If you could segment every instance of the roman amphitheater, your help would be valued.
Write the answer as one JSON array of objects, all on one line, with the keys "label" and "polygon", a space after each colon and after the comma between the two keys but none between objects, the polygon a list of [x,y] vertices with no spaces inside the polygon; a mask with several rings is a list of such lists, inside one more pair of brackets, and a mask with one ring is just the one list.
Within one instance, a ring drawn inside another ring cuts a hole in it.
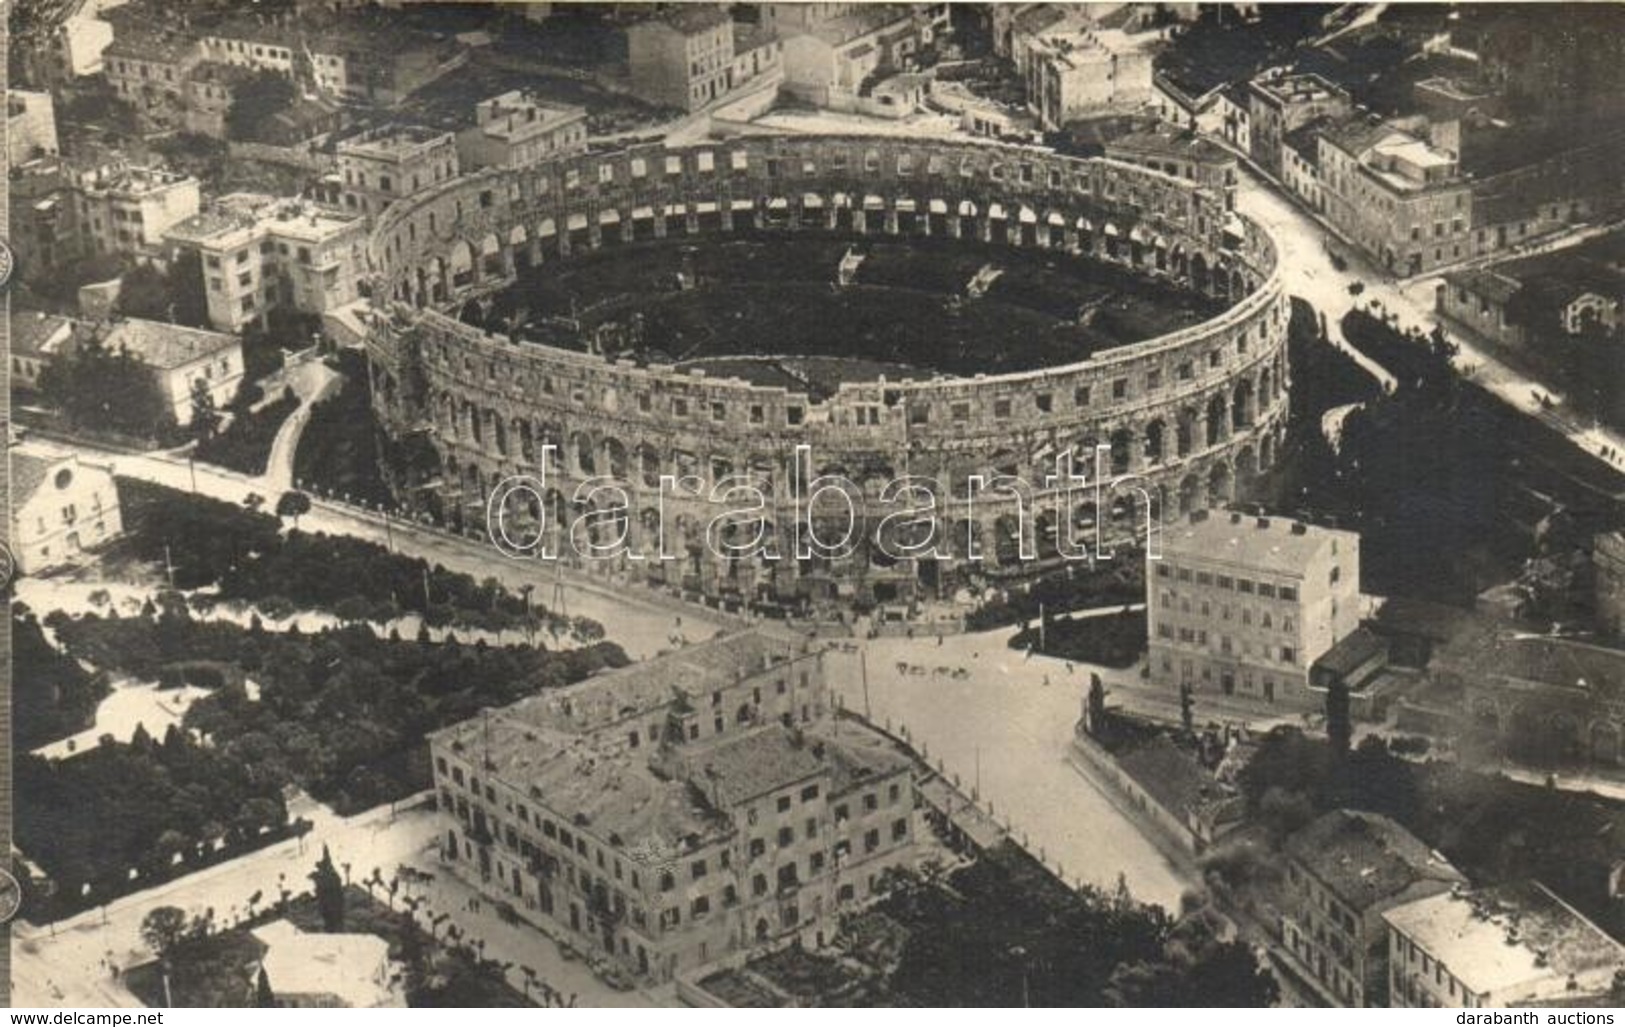
[{"label": "roman amphitheater", "polygon": [[[510,475],[546,476],[542,500],[529,511],[556,530],[592,508],[576,499],[578,484],[613,476],[630,500],[592,527],[655,559],[618,558],[620,570],[713,602],[792,608],[824,602],[892,602],[1043,572],[1062,561],[1062,537],[1124,539],[1143,531],[1145,495],[1155,520],[1238,498],[1276,457],[1286,428],[1288,311],[1268,234],[1188,179],[1154,169],[1000,144],[846,137],[748,136],[675,150],[655,143],[512,170],[487,169],[391,205],[371,236],[375,317],[368,341],[373,407],[391,440],[427,439],[435,459],[390,471],[400,501],[457,529],[484,535],[489,492]],[[835,558],[722,558],[707,544],[707,524],[727,507],[701,495],[662,493],[661,475],[690,475],[706,483],[745,473],[764,485],[768,538],[788,538],[801,516],[792,482],[796,446],[806,446],[818,472],[844,476],[870,526],[897,510],[883,485],[906,474],[942,483],[936,557],[894,560],[872,543]],[[1092,479],[1098,462],[1111,487],[1097,496],[1042,488],[1064,452]],[[1039,486],[1034,495],[996,488],[966,495],[971,476],[1015,475]]]}]

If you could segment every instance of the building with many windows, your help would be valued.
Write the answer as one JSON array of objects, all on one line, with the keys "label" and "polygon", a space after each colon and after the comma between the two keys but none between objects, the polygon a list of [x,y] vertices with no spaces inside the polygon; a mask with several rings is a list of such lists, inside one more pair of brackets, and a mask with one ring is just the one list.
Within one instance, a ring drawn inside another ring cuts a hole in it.
[{"label": "building with many windows", "polygon": [[1012,55],[1026,88],[1028,107],[1046,128],[1055,130],[1072,120],[1109,108],[1129,109],[1151,102],[1153,95],[1153,54],[1148,44],[1154,36],[1131,35],[1120,29],[1101,27],[1086,6],[1047,4],[1016,16],[1012,37]]},{"label": "building with many windows", "polygon": [[1344,809],[1329,811],[1287,839],[1287,890],[1281,920],[1284,953],[1326,999],[1344,1007],[1380,1007],[1388,1004],[1388,974],[1389,930],[1382,914],[1398,906],[1464,886],[1466,880],[1453,866],[1390,818],[1374,813]]},{"label": "building with many windows", "polygon": [[225,197],[212,209],[176,226],[165,237],[173,246],[196,251],[200,255],[210,323],[223,331],[235,331],[262,319],[273,308],[286,307],[317,316],[356,300],[365,267],[366,220],[360,215],[322,207],[305,201],[246,194]]},{"label": "building with many windows", "polygon": [[233,335],[169,323],[127,318],[114,322],[102,337],[102,345],[110,352],[123,351],[140,362],[152,377],[164,402],[178,425],[184,426],[190,422],[194,412],[194,389],[200,382],[218,410],[235,399],[244,371],[241,339]]},{"label": "building with many windows", "polygon": [[731,88],[730,71],[735,55],[734,25],[725,7],[707,2],[670,6],[653,17],[630,26],[626,32],[633,93],[648,103],[693,111],[727,94]]},{"label": "building with many windows", "polygon": [[518,89],[481,101],[476,107],[476,124],[459,133],[456,142],[461,166],[469,170],[488,166],[521,167],[560,155],[581,152],[587,146],[587,111],[579,106],[545,102]]},{"label": "building with many windows", "polygon": [[47,459],[14,451],[10,453],[10,484],[13,507],[11,545],[18,571],[24,574],[75,563],[89,550],[111,540],[122,531],[118,493],[110,466],[81,462],[77,455]]},{"label": "building with many windows", "polygon": [[374,218],[397,199],[410,196],[456,177],[459,172],[458,148],[454,134],[413,126],[385,126],[350,137],[337,144],[338,171],[341,177],[340,193],[343,208]]},{"label": "building with many windows", "polygon": [[1151,680],[1172,688],[1180,685],[1305,710],[1322,708],[1324,699],[1310,688],[1309,667],[1332,646],[1360,626],[1359,535],[1282,518],[1252,517],[1226,511],[1196,511],[1187,520],[1170,524],[1162,531],[1160,557],[1148,560],[1147,590]]},{"label": "building with many windows", "polygon": [[546,930],[647,980],[663,981],[737,951],[794,938],[819,946],[835,934],[834,916],[874,896],[883,870],[915,859],[913,763],[893,742],[855,721],[830,715],[821,651],[801,641],[752,630],[722,637],[564,689],[553,690],[436,733],[430,739],[436,794],[446,826],[441,851],[450,867]]},{"label": "building with many windows", "polygon": [[1565,1005],[1603,1005],[1617,973],[1625,973],[1625,945],[1621,945],[1538,882],[1529,880],[1473,891],[1456,888],[1389,909],[1382,914],[1389,931],[1389,1005],[1393,1007],[1466,1008],[1524,1007],[1555,1002]]},{"label": "building with many windows", "polygon": [[1249,82],[1247,129],[1248,142],[1253,160],[1278,179],[1284,175],[1284,147],[1289,133],[1318,118],[1346,116],[1352,109],[1352,101],[1348,93],[1315,74],[1286,74],[1273,70]]}]

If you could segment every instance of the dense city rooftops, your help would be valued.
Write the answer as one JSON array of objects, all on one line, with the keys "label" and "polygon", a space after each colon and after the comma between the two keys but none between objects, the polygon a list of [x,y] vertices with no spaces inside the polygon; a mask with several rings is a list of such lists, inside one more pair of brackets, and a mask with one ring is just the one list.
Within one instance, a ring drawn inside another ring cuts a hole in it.
[{"label": "dense city rooftops", "polygon": [[1465,883],[1465,878],[1452,865],[1389,817],[1369,812],[1344,809],[1328,812],[1291,836],[1286,843],[1288,853],[1311,871],[1332,892],[1359,912],[1400,895],[1418,881]]}]

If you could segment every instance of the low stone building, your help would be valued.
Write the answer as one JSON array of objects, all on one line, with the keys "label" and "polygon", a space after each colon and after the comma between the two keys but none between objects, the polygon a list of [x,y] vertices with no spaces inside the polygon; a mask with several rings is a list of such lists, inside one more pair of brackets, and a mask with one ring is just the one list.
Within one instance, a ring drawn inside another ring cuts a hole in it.
[{"label": "low stone building", "polygon": [[138,360],[151,374],[163,400],[178,425],[190,424],[194,411],[194,384],[200,381],[217,408],[223,408],[235,398],[241,383],[244,370],[241,339],[234,335],[166,323],[130,318],[114,322],[102,338],[102,345],[110,352],[123,351]]}]

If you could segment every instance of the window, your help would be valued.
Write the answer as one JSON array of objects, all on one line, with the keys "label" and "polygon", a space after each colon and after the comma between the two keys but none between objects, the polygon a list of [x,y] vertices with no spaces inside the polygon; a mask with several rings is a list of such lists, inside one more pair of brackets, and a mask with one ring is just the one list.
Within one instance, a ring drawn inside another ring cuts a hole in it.
[{"label": "window", "polygon": [[659,885],[660,891],[665,892],[671,891],[675,885],[674,875],[669,871],[664,871],[660,874],[659,881]]},{"label": "window", "polygon": [[781,848],[789,847],[795,840],[794,830],[790,827],[784,827],[779,829],[777,837],[778,845]]},{"label": "window", "polygon": [[892,823],[892,837],[893,841],[900,841],[906,838],[908,833],[908,823],[906,818],[899,818]]},{"label": "window", "polygon": [[691,905],[691,917],[698,918],[708,913],[710,908],[709,896],[700,896],[693,899]]},{"label": "window", "polygon": [[1011,401],[1007,398],[995,399],[994,406],[994,414],[996,418],[1005,419],[1010,417],[1011,413]]},{"label": "window", "polygon": [[707,873],[707,865],[705,860],[701,859],[692,862],[691,867],[691,878],[696,881],[705,877]]},{"label": "window", "polygon": [[1086,407],[1090,404],[1091,396],[1090,386],[1080,386],[1075,389],[1073,398],[1074,406],[1079,408]]},{"label": "window", "polygon": [[1333,566],[1329,573],[1329,584],[1336,585],[1340,580],[1340,566]]},{"label": "window", "polygon": [[866,853],[873,853],[879,848],[880,842],[880,833],[878,829],[872,829],[865,833],[864,841]]},{"label": "window", "polygon": [[1281,653],[1281,661],[1288,663],[1295,663],[1295,649],[1292,647],[1282,647],[1280,651]]},{"label": "window", "polygon": [[809,802],[817,799],[819,795],[820,790],[818,785],[814,784],[803,788],[800,794],[800,798],[802,802]]},{"label": "window", "polygon": [[1128,392],[1128,381],[1125,379],[1117,379],[1112,384],[1112,397],[1117,400],[1126,399]]}]

